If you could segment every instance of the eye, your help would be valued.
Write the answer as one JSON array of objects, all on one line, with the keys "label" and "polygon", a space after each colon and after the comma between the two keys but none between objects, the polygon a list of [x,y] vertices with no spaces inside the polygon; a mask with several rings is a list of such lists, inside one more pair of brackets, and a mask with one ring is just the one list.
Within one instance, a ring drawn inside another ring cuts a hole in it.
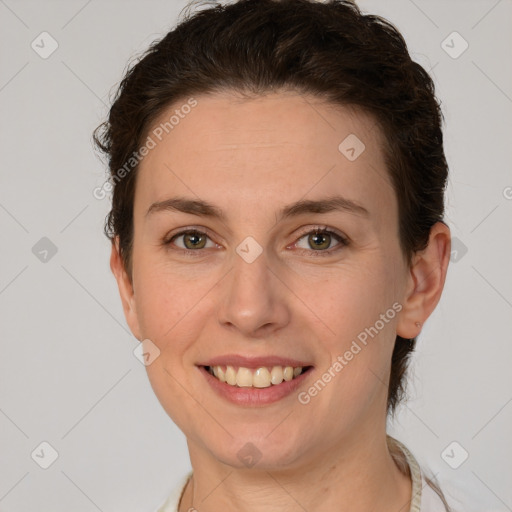
[{"label": "eye", "polygon": [[[173,243],[178,247],[186,251],[193,251],[206,248],[214,247],[217,245],[210,240],[210,245],[207,245],[209,239],[208,235],[204,232],[195,229],[193,230],[188,230],[182,231],[172,236],[169,240],[165,242],[165,245],[169,245]],[[182,245],[179,244],[174,241],[182,239]]]},{"label": "eye", "polygon": [[[292,246],[305,251],[316,256],[327,256],[341,249],[349,244],[348,239],[336,232],[326,227],[316,227],[303,233],[298,240]],[[174,246],[186,254],[193,255],[199,255],[202,249],[214,248],[220,246],[213,242],[206,232],[196,229],[187,229],[176,233],[163,241],[163,245],[168,246]]]},{"label": "eye", "polygon": [[[325,227],[320,228],[316,228],[305,233],[300,238],[294,245],[299,248],[307,250],[310,252],[315,252],[319,255],[330,254],[348,245],[348,240],[341,235]],[[334,250],[332,244],[334,242],[338,242],[334,246]]]}]

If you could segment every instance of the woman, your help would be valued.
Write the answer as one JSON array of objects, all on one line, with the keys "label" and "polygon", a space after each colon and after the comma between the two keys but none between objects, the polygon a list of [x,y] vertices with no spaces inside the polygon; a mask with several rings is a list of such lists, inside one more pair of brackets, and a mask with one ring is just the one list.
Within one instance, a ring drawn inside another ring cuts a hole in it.
[{"label": "woman", "polygon": [[450,231],[443,219],[447,165],[444,154],[440,111],[430,76],[409,55],[403,38],[391,24],[377,16],[363,15],[352,2],[334,0],[324,3],[305,0],[241,0],[190,14],[125,74],[107,122],[96,132],[96,142],[108,156],[114,198],[105,231],[112,241],[111,267],[118,284],[126,319],[134,335],[142,342],[150,382],[164,409],[186,435],[193,471],[160,510],[167,511],[352,510],[435,512],[450,509],[440,489],[426,478],[409,449],[386,434],[386,420],[401,399],[407,362],[423,325],[441,299],[450,253]]}]

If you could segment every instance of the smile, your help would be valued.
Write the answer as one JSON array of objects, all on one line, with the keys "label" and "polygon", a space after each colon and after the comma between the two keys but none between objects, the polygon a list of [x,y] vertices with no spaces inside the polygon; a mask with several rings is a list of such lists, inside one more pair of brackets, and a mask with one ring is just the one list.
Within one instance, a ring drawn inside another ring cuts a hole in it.
[{"label": "smile", "polygon": [[277,366],[267,367],[263,366],[258,368],[252,369],[240,366],[241,367],[215,365],[217,366],[205,366],[205,369],[213,376],[221,382],[233,387],[258,388],[266,388],[279,385],[284,381],[289,382],[296,378],[306,371],[310,367]]},{"label": "smile", "polygon": [[224,354],[195,364],[206,383],[215,394],[225,400],[239,406],[250,407],[266,406],[284,399],[297,393],[305,384],[306,379],[310,379],[314,368],[307,359],[300,360],[276,355],[256,356],[249,357],[238,354]]}]

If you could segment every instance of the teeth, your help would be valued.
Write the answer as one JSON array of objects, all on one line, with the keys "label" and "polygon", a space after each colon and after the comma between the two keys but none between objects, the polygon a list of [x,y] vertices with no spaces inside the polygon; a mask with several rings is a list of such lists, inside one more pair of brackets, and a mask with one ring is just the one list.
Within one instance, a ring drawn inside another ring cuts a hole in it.
[{"label": "teeth", "polygon": [[220,366],[209,367],[209,372],[222,382],[224,382],[232,386],[244,387],[267,388],[271,386],[280,384],[284,381],[290,381],[294,378],[299,376],[303,372],[303,367],[293,367],[289,366],[285,367],[279,366],[275,366],[271,368],[261,367],[255,370],[243,367],[236,368],[232,366],[224,367]]},{"label": "teeth", "polygon": [[293,378],[293,368],[291,367],[286,367],[284,368],[283,377],[285,381],[291,381]]},{"label": "teeth", "polygon": [[236,382],[237,386],[242,387],[252,387],[253,383],[253,378],[251,370],[244,368],[240,367],[238,371],[236,377]]},{"label": "teeth", "polygon": [[222,382],[226,382],[226,378],[225,373],[222,369],[221,367],[217,367],[218,369],[218,376],[217,374],[218,379]]},{"label": "teeth", "polygon": [[263,367],[256,370],[252,378],[252,383],[253,387],[261,388],[265,388],[271,386],[271,374],[267,368]]},{"label": "teeth", "polygon": [[221,382],[226,382],[226,378],[225,373],[222,368],[223,367],[217,366],[215,367],[213,367],[213,372],[214,376],[218,378]]},{"label": "teeth", "polygon": [[271,383],[274,385],[280,384],[283,380],[283,368],[280,366],[274,366],[271,371]]},{"label": "teeth", "polygon": [[227,366],[226,372],[225,373],[226,383],[230,385],[235,386],[236,384],[237,373],[232,366]]}]

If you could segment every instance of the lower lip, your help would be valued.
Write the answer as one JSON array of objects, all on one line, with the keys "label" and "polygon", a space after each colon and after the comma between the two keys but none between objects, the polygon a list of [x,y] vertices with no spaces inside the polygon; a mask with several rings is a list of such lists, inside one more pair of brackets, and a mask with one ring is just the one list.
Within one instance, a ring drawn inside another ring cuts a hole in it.
[{"label": "lower lip", "polygon": [[271,386],[266,388],[242,387],[232,386],[222,382],[208,372],[205,367],[198,367],[208,383],[217,394],[234,404],[242,406],[260,406],[274,403],[294,393],[303,383],[310,373],[312,369],[311,367],[305,372],[290,381],[284,381],[280,384]]}]

